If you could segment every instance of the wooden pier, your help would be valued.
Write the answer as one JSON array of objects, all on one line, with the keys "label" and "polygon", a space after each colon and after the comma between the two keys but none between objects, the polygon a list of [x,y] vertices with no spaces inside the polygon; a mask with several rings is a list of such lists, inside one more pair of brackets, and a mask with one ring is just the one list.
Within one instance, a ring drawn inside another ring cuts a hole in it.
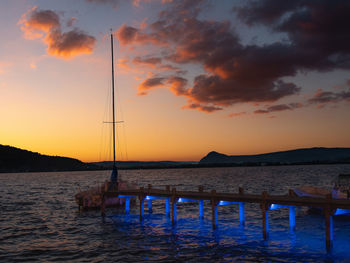
[{"label": "wooden pier", "polygon": [[326,248],[328,250],[332,249],[333,233],[333,215],[338,211],[350,213],[350,199],[333,199],[330,194],[325,198],[299,197],[294,195],[293,191],[290,189],[288,195],[269,195],[266,191],[259,195],[253,194],[248,194],[244,192],[243,188],[239,188],[238,193],[218,193],[214,190],[206,193],[200,185],[197,191],[178,191],[174,188],[170,189],[170,185],[163,189],[155,189],[149,184],[147,188],[141,187],[138,189],[133,189],[110,191],[104,191],[102,194],[101,215],[105,217],[105,208],[104,201],[106,197],[117,197],[125,198],[125,212],[129,214],[130,208],[130,199],[136,197],[139,201],[139,206],[140,220],[142,220],[144,215],[144,201],[148,201],[148,211],[152,213],[152,200],[157,199],[165,199],[165,210],[167,216],[171,216],[172,224],[175,224],[177,215],[176,207],[178,203],[189,202],[198,202],[199,208],[199,217],[204,218],[204,210],[203,201],[210,201],[212,210],[212,226],[214,230],[218,223],[218,206],[231,205],[238,205],[239,209],[239,223],[244,226],[245,218],[244,212],[245,208],[245,203],[253,203],[260,204],[260,208],[262,213],[262,231],[264,241],[268,239],[269,227],[268,216],[269,210],[289,208],[289,222],[290,230],[294,232],[295,226],[295,207],[313,207],[323,209],[325,218]]}]

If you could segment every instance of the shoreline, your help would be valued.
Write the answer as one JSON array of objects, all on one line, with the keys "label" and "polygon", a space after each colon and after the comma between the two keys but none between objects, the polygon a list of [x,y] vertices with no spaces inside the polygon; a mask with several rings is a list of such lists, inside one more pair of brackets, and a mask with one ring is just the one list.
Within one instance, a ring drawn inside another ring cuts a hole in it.
[{"label": "shoreline", "polygon": [[[245,163],[241,164],[231,163],[213,163],[209,164],[207,163],[203,164],[197,163],[199,164],[183,164],[175,165],[177,164],[169,165],[141,165],[118,167],[118,170],[148,170],[171,169],[183,169],[190,168],[188,169],[207,168],[214,168],[237,167],[249,167],[282,166],[290,166],[313,165],[343,165],[350,164],[350,162],[305,162],[301,163]],[[23,170],[16,170],[0,171],[0,174],[11,173],[30,173],[53,172],[68,172],[72,171],[76,172],[81,171],[105,171],[112,170],[112,167],[104,167],[96,168],[98,167],[93,167],[89,169],[64,169],[60,170],[54,169],[50,170],[50,169],[37,169],[29,170],[31,169]]]}]

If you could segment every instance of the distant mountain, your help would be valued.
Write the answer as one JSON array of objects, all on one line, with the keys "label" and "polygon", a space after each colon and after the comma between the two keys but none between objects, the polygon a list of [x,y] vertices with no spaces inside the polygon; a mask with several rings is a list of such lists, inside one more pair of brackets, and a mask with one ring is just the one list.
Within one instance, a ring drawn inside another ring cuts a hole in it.
[{"label": "distant mountain", "polygon": [[42,155],[38,153],[25,150],[9,146],[0,145],[0,172],[34,172],[57,171],[62,171],[85,170],[93,170],[101,168],[92,164],[87,164],[80,161],[76,159],[64,157],[54,156]]},{"label": "distant mountain", "polygon": [[289,164],[312,163],[337,163],[341,162],[350,163],[350,148],[306,148],[304,149],[300,149],[276,152],[254,155],[235,155],[231,156],[215,152],[215,151],[210,152],[209,154],[200,160],[199,164],[268,164]]}]

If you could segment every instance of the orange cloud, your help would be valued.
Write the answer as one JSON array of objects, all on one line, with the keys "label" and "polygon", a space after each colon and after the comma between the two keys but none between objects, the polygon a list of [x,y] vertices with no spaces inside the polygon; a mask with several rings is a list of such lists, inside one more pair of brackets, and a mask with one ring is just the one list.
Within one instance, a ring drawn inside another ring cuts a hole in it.
[{"label": "orange cloud", "polygon": [[61,25],[59,15],[53,11],[49,10],[39,10],[36,6],[24,14],[23,14],[18,23],[21,25],[21,29],[24,33],[25,38],[30,39],[40,39],[49,46],[47,50],[48,54],[61,58],[71,58],[78,55],[92,53],[96,40],[95,38],[77,29],[72,30],[64,33],[61,32]]},{"label": "orange cloud", "polygon": [[148,57],[144,58],[137,56],[132,61],[133,64],[138,67],[142,67],[141,68],[145,67],[149,68],[150,67],[155,69],[159,71],[177,71],[179,75],[180,74],[184,74],[184,71],[181,71],[180,68],[172,66],[173,65],[168,64],[164,64],[162,63],[162,59],[158,57]]},{"label": "orange cloud", "polygon": [[116,31],[116,35],[121,45],[126,45],[134,43],[142,44],[153,43],[151,44],[162,45],[166,45],[167,43],[168,42],[162,40],[157,34],[149,34],[141,32],[141,30],[124,24]]},{"label": "orange cloud", "polygon": [[145,80],[139,85],[138,90],[138,95],[146,95],[148,90],[158,88],[169,88],[169,90],[173,93],[178,96],[185,96],[187,92],[186,88],[185,88],[187,84],[187,80],[183,78],[176,76],[171,76],[169,77],[151,77]]},{"label": "orange cloud", "polygon": [[201,104],[192,103],[187,105],[186,105],[181,108],[184,109],[194,109],[203,112],[207,113],[211,113],[217,111],[222,110],[222,108],[214,106],[201,105]]},{"label": "orange cloud", "polygon": [[38,11],[38,7],[34,7],[25,13],[24,13],[18,23],[21,25],[21,29],[25,34],[25,38],[29,39],[33,39],[42,38],[51,31],[52,28],[59,28],[60,26],[59,16],[55,12],[48,10]]},{"label": "orange cloud", "polygon": [[231,113],[230,112],[229,117],[233,118],[231,117],[237,117],[242,116],[248,114],[245,112],[239,112],[235,113]]}]

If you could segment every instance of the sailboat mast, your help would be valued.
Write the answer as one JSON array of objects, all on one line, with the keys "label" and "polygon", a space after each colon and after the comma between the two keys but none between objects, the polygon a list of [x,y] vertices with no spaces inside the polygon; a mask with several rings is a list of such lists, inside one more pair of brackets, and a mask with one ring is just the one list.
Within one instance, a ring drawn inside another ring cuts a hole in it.
[{"label": "sailboat mast", "polygon": [[111,32],[111,51],[112,69],[112,101],[113,119],[113,156],[113,166],[114,168],[116,163],[115,152],[115,103],[114,86],[114,61],[113,44],[113,34]]}]

